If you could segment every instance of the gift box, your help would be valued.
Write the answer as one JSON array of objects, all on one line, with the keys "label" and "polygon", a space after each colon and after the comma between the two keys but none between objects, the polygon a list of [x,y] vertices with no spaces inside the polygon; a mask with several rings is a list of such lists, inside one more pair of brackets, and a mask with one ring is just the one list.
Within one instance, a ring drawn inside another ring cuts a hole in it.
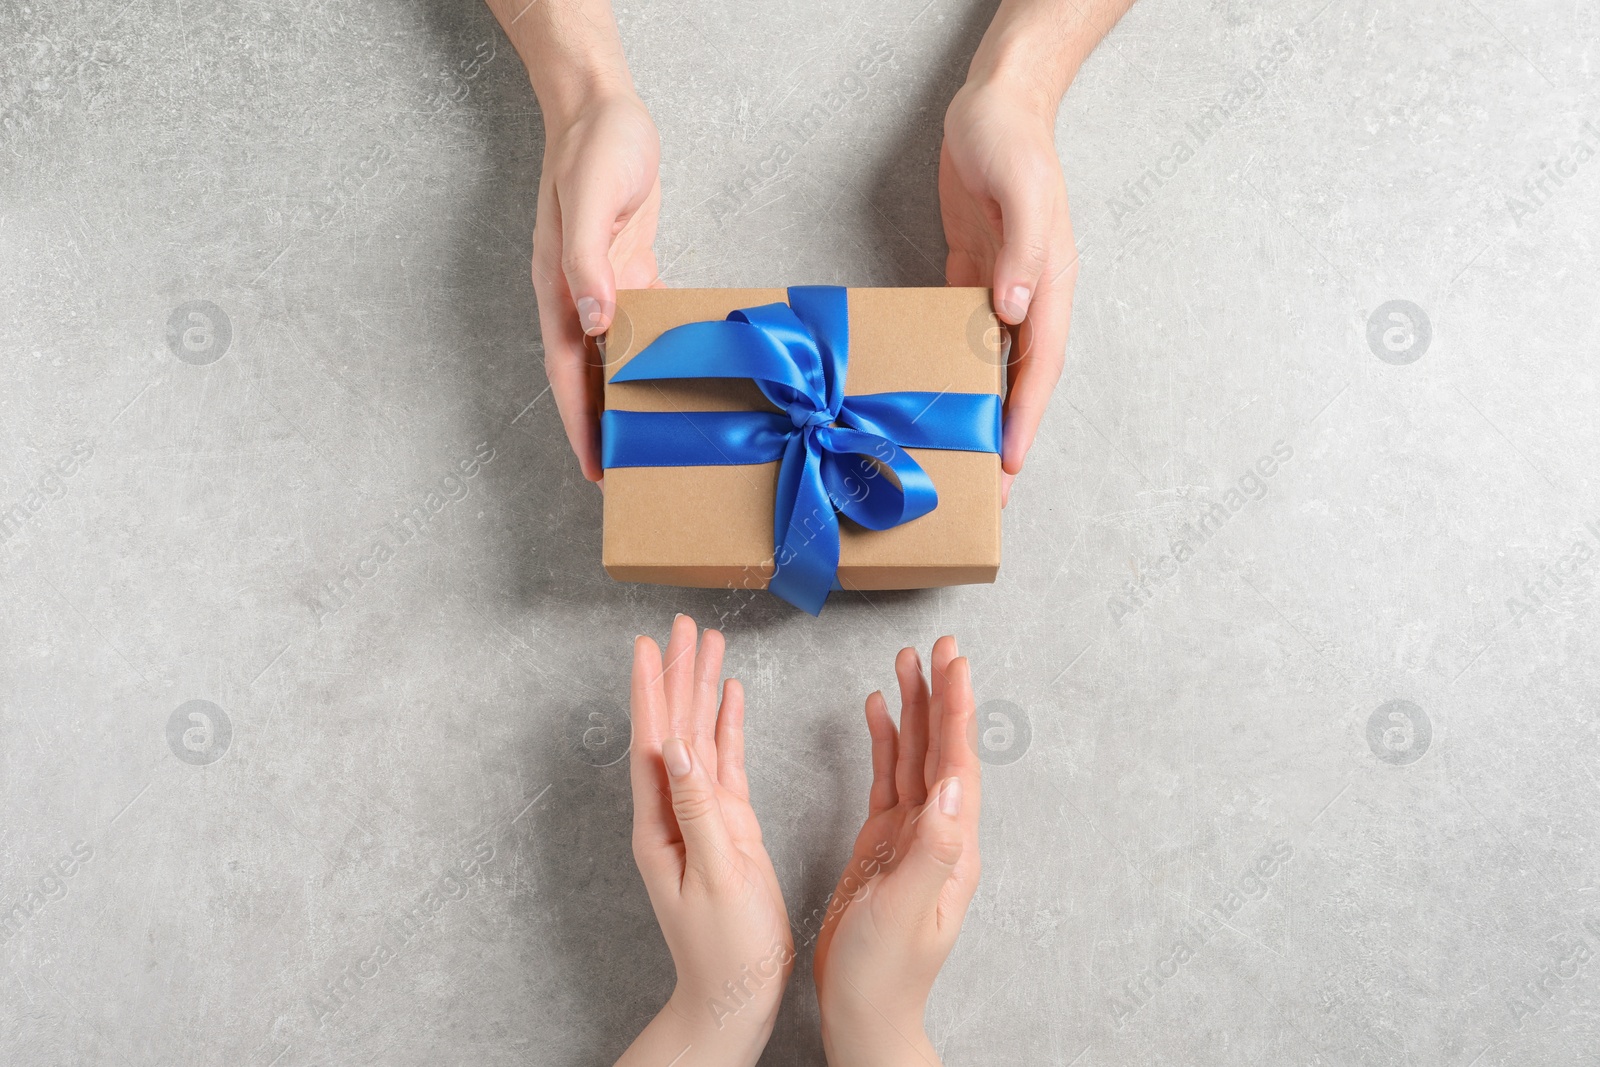
[{"label": "gift box", "polygon": [[1000,413],[1009,343],[986,288],[849,288],[817,286],[782,289],[620,290],[612,327],[603,340],[604,567],[614,579],[692,587],[767,588],[815,615],[830,589],[902,589],[993,582],[1000,564]]}]

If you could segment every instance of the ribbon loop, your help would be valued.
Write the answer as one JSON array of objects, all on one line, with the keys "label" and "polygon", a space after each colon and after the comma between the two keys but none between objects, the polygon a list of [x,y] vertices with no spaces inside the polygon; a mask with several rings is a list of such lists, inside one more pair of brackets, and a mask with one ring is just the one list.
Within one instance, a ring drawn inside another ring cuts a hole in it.
[{"label": "ribbon loop", "polygon": [[837,580],[840,513],[869,530],[883,531],[927,515],[938,506],[938,494],[928,475],[905,448],[1000,452],[1000,397],[990,394],[899,392],[845,396],[849,344],[847,290],[834,286],[799,286],[788,289],[788,301],[733,311],[724,321],[690,323],[666,331],[610,378],[614,382],[710,377],[751,379],[779,412],[644,412],[608,409],[602,416],[603,467],[740,465],[780,461],[774,524],[774,572],[769,587],[773,593],[816,616]]}]

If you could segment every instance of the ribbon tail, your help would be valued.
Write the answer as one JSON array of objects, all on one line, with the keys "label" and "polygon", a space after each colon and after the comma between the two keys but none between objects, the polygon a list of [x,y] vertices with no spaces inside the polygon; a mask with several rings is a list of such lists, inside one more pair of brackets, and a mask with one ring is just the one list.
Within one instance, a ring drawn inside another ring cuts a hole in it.
[{"label": "ribbon tail", "polygon": [[775,570],[768,587],[772,593],[814,616],[818,615],[835,581],[840,547],[838,520],[823,480],[821,455],[809,445],[805,435],[797,434],[790,439],[779,474],[774,530]]}]

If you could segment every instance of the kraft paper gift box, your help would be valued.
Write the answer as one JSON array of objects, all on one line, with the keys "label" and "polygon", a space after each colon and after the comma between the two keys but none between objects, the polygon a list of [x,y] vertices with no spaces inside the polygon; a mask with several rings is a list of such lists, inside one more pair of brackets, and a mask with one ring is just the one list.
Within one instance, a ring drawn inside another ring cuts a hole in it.
[{"label": "kraft paper gift box", "polygon": [[[768,588],[815,614],[822,606],[816,584],[828,577],[829,530],[833,522],[837,540],[836,588],[878,591],[993,582],[1001,560],[999,414],[1009,345],[986,288],[624,289],[603,345],[604,567],[614,579],[691,587]],[[820,476],[828,502],[845,503],[845,515],[793,504],[795,482]],[[809,386],[796,390],[773,382],[778,370],[751,370],[788,349]],[[866,529],[851,518],[849,503],[895,513],[862,520],[881,526],[901,513],[927,508],[929,482],[937,504],[920,516],[885,528]],[[747,377],[676,376],[710,370],[766,375],[764,387]],[[774,520],[786,497],[792,510],[781,542]],[[796,572],[809,566],[810,591],[794,595]],[[761,462],[744,461],[753,436],[765,451]],[[831,451],[835,458],[807,467],[807,451]],[[843,385],[825,378],[843,366]],[[860,434],[862,425],[891,442]]]}]

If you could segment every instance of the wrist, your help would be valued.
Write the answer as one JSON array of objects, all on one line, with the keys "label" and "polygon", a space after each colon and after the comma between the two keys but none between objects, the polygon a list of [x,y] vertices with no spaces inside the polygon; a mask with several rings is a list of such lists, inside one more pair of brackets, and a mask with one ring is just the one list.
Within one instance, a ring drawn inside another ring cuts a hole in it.
[{"label": "wrist", "polygon": [[557,73],[544,71],[536,78],[530,77],[545,125],[547,143],[574,125],[583,111],[616,99],[638,100],[629,71],[620,60],[614,63],[595,57],[575,64]]},{"label": "wrist", "polygon": [[844,996],[819,997],[822,1037],[830,1067],[860,1067],[906,1063],[938,1063],[924,1028],[924,1004],[870,1003],[863,995],[852,992]]},{"label": "wrist", "polygon": [[699,1033],[735,1038],[742,1036],[758,1036],[762,1046],[774,1026],[781,1004],[783,986],[777,983],[773,989],[743,990],[731,983],[723,990],[709,990],[680,982],[675,988],[665,1009],[682,1019]]},{"label": "wrist", "polygon": [[940,1060],[919,1019],[892,1023],[883,1018],[872,1023],[844,1024],[823,1015],[821,1031],[823,1048],[829,1067],[898,1067],[903,1064],[918,1067],[940,1064]]},{"label": "wrist", "polygon": [[727,1023],[720,1028],[698,1012],[685,1011],[677,991],[617,1062],[617,1067],[660,1067],[665,1063],[688,1067],[755,1067],[772,1031],[771,1019],[751,1026]]},{"label": "wrist", "polygon": [[1033,43],[1013,33],[1002,32],[993,39],[986,37],[972,60],[963,92],[1001,94],[1026,113],[1052,127],[1062,99],[1075,71],[1054,70],[1051,63],[1043,60]]},{"label": "wrist", "polygon": [[608,0],[488,0],[488,4],[522,61],[548,129],[571,124],[594,97],[634,92],[618,28]]}]

